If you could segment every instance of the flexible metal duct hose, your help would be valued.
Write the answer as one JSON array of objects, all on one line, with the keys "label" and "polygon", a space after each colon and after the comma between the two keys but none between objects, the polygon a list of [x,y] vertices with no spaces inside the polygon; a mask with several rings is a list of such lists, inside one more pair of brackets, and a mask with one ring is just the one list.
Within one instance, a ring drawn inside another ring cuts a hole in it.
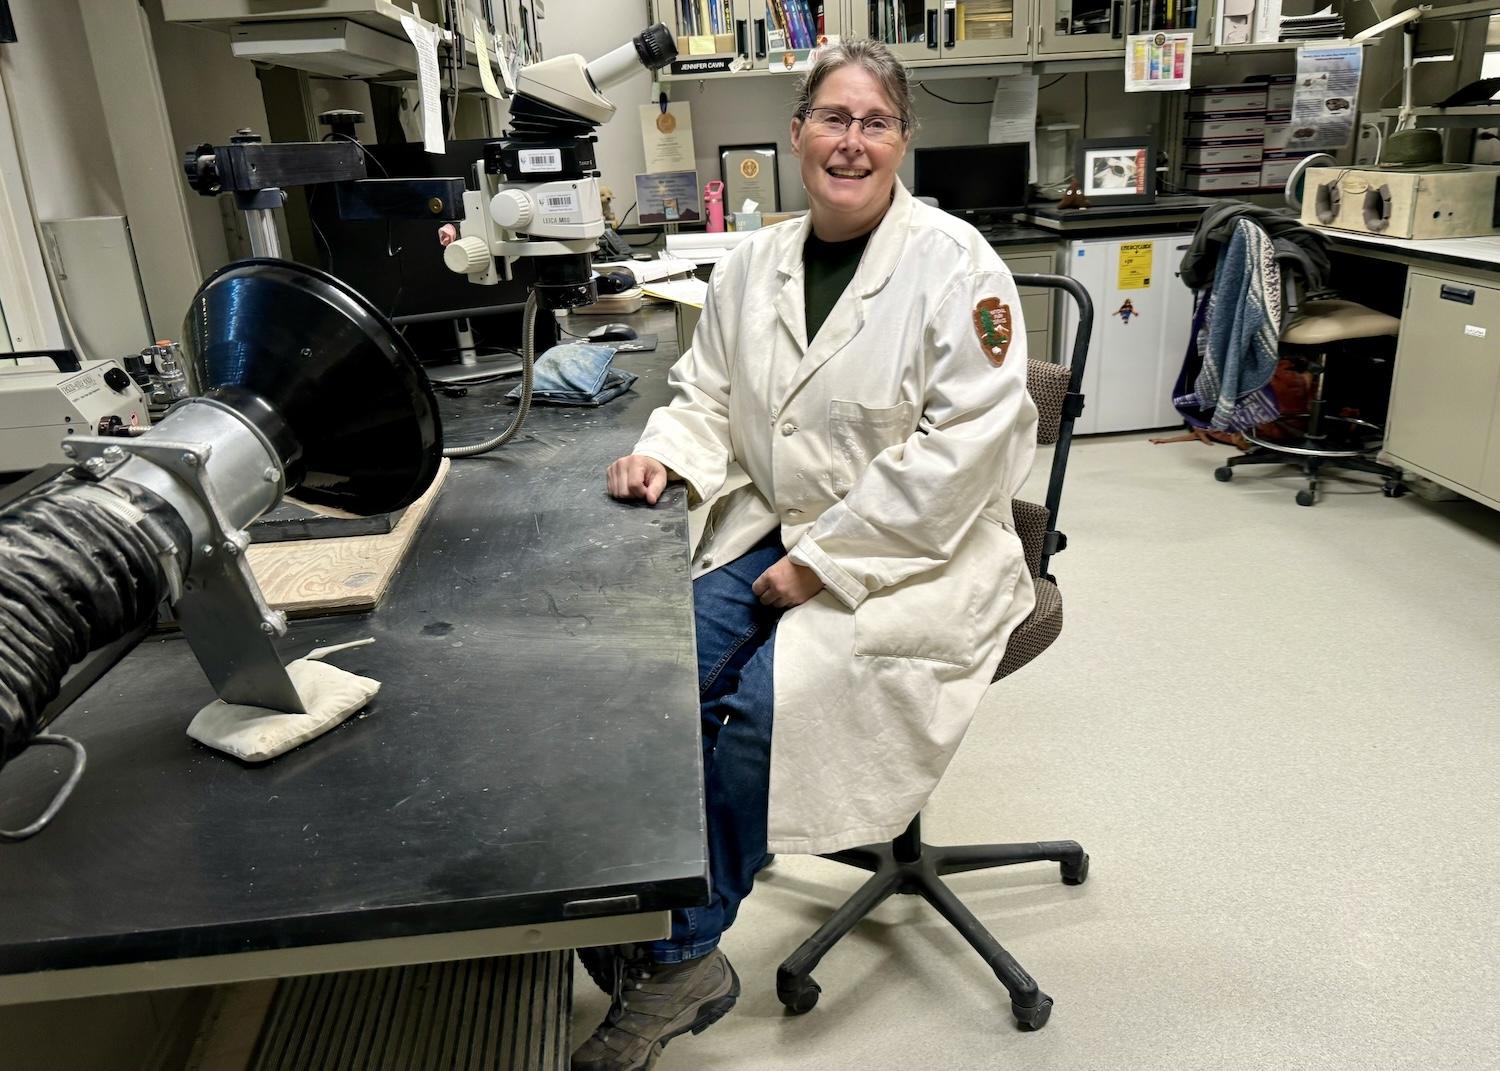
[{"label": "flexible metal duct hose", "polygon": [[148,512],[188,538],[180,519],[156,495],[132,485],[118,485],[110,491],[64,476],[0,512],[0,766],[24,749],[41,729],[38,718],[55,695],[69,667],[94,651],[152,620],[166,589],[156,547],[143,523]]}]

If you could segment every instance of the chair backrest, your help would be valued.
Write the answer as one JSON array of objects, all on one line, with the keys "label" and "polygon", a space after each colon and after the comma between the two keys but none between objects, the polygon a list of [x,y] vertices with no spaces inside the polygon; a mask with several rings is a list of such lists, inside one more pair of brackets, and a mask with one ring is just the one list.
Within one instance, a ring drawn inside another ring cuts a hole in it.
[{"label": "chair backrest", "polygon": [[[1074,423],[1083,410],[1084,400],[1081,388],[1092,332],[1094,313],[1092,301],[1086,289],[1075,279],[1053,274],[1020,274],[1013,276],[1017,286],[1063,290],[1078,303],[1078,323],[1067,365],[1032,360],[1028,362],[1027,388],[1038,411],[1038,444],[1055,445],[1044,506],[1013,499],[1017,528],[1020,535],[1025,515],[1032,543],[1038,538],[1034,533],[1039,521],[1041,528],[1039,551],[1034,558],[1028,551],[1028,561],[1033,577],[1047,578],[1051,555],[1065,548],[1067,540],[1057,528],[1062,489],[1070,453]],[[1022,535],[1023,546],[1028,544],[1028,535]]]},{"label": "chair backrest", "polygon": [[1049,570],[1051,556],[1066,547],[1066,537],[1055,527],[1072,439],[1074,421],[1083,410],[1082,378],[1092,332],[1093,306],[1087,291],[1076,280],[1056,275],[1024,274],[1014,276],[1017,286],[1057,289],[1069,293],[1079,305],[1078,328],[1068,366],[1033,360],[1028,362],[1027,388],[1038,411],[1038,444],[1055,445],[1045,505],[1013,498],[1011,511],[1036,593],[1036,605],[1023,623],[1012,633],[993,680],[998,680],[1033,660],[1060,635],[1062,620],[1061,595]]}]

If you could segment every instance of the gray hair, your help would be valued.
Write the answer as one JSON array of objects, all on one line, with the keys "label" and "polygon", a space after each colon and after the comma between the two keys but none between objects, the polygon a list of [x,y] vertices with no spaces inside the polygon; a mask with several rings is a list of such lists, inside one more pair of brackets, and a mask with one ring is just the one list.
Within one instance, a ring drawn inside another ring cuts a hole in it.
[{"label": "gray hair", "polygon": [[908,131],[915,129],[916,119],[911,88],[906,69],[885,44],[868,38],[858,38],[841,42],[823,50],[811,69],[798,84],[794,115],[805,118],[819,87],[834,70],[850,65],[859,65],[876,80],[884,93],[898,109],[899,117],[906,122]]}]

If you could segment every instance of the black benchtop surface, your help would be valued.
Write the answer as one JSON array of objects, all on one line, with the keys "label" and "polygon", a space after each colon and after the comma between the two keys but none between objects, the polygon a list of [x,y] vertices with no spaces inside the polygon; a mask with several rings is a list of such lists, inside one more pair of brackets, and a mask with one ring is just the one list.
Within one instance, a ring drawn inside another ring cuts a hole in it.
[{"label": "black benchtop surface", "polygon": [[[51,727],[86,744],[89,764],[75,795],[50,828],[27,842],[0,847],[0,974],[559,921],[579,914],[581,900],[636,895],[642,911],[706,902],[707,878],[685,500],[677,485],[655,510],[613,502],[604,493],[603,467],[630,447],[651,409],[666,398],[665,373],[675,352],[669,318],[659,316],[662,347],[655,353],[619,355],[617,365],[643,374],[634,393],[597,410],[534,409],[522,437],[483,459],[456,461],[423,531],[381,605],[373,613],[295,623],[281,648],[289,660],[317,646],[373,635],[377,643],[333,656],[333,663],[384,682],[367,711],[306,746],[259,767],[249,767],[191,742],[183,730],[213,693],[181,636],[152,637],[94,686]],[[67,760],[58,749],[32,748],[0,773],[0,825],[14,828],[34,816]],[[450,441],[471,441],[509,419],[505,382],[443,403]]]}]

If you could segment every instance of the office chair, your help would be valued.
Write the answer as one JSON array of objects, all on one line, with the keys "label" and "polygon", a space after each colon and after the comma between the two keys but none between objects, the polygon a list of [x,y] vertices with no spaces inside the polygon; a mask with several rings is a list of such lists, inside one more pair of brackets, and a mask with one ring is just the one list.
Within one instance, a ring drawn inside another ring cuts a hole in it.
[{"label": "office chair", "polygon": [[[1047,1023],[1054,1002],[943,882],[943,875],[1038,861],[1059,862],[1063,884],[1081,885],[1088,876],[1089,857],[1076,841],[934,847],[921,842],[920,812],[893,842],[835,852],[823,857],[871,872],[871,877],[777,969],[777,996],[790,1012],[802,1014],[816,1006],[821,989],[811,974],[823,957],[884,900],[896,893],[922,896],[963,935],[991,968],[1010,995],[1014,1017],[1021,1029],[1037,1030]],[[1036,590],[1036,606],[1010,637],[994,677],[997,681],[1024,666],[1052,644],[1062,629],[1062,600],[1049,566],[1052,555],[1066,548],[1066,537],[1055,528],[1075,419],[1083,412],[1082,378],[1092,330],[1093,307],[1086,289],[1074,279],[1048,274],[1016,274],[1016,286],[1058,289],[1070,293],[1079,305],[1079,323],[1070,366],[1028,361],[1028,389],[1038,410],[1038,443],[1055,445],[1045,506],[1014,499],[1012,505],[1017,530]]]}]

